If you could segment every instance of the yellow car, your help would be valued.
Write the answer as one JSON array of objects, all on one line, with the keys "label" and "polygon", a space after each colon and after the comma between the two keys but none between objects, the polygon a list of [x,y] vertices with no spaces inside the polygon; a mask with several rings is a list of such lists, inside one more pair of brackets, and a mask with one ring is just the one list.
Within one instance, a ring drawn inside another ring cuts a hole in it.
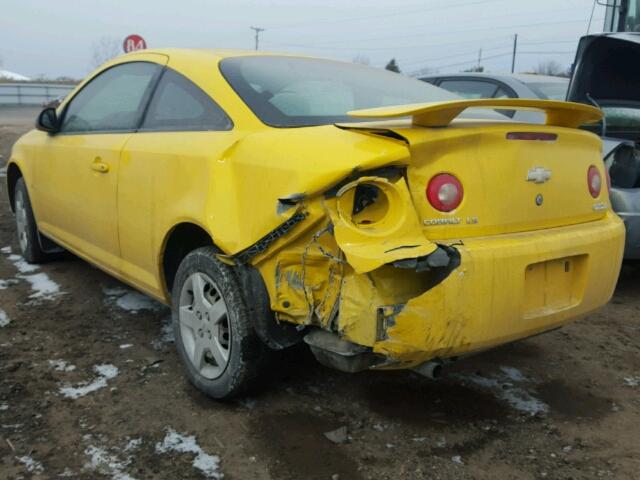
[{"label": "yellow car", "polygon": [[[379,69],[327,60],[250,52],[165,49],[132,53],[107,63],[76,88],[57,109],[44,109],[35,129],[17,141],[9,161],[7,179],[22,254],[28,262],[41,262],[62,246],[128,284],[172,306],[176,344],[191,383],[210,396],[223,399],[243,391],[259,376],[269,352],[304,340],[322,363],[346,371],[413,368],[434,376],[443,361],[550,330],[605,304],[612,294],[620,268],[624,237],[623,224],[610,209],[599,137],[577,127],[601,119],[601,111],[586,105],[537,100],[463,100],[426,83]],[[546,125],[517,124],[496,113],[495,109],[535,109],[546,113]]]}]

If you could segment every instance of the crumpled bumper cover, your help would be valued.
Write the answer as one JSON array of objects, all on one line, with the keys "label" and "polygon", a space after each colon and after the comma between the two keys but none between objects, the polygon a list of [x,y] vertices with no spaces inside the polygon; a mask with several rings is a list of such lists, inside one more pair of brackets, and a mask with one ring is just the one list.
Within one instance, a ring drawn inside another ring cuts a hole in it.
[{"label": "crumpled bumper cover", "polygon": [[624,229],[621,221],[612,213],[600,221],[536,232],[506,235],[490,238],[467,239],[457,249],[461,255],[461,264],[445,281],[415,298],[411,299],[392,316],[385,326],[382,339],[373,345],[373,351],[389,358],[387,368],[406,368],[433,358],[446,358],[481,350],[540,333],[560,326],[605,304],[612,295],[620,269],[624,240]]}]

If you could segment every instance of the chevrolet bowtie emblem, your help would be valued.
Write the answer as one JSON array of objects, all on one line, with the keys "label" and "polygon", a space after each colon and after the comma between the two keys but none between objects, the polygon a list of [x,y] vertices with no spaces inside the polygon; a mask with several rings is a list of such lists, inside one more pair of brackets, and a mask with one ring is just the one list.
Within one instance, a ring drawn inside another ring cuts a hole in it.
[{"label": "chevrolet bowtie emblem", "polygon": [[542,167],[534,167],[528,171],[527,176],[527,182],[533,182],[537,184],[542,184],[548,181],[551,177],[552,172]]}]

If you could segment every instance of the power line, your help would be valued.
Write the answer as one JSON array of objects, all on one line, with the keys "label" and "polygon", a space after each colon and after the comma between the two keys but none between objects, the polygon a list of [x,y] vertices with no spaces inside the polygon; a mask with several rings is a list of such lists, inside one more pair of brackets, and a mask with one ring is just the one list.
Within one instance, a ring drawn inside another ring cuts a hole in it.
[{"label": "power line", "polygon": [[481,4],[492,3],[506,0],[471,0],[464,3],[461,2],[453,4],[449,3],[440,6],[397,12],[392,12],[381,14],[335,19],[322,19],[311,22],[301,23],[270,27],[269,30],[280,30],[294,28],[299,28],[311,25],[315,26],[320,24],[335,23],[349,22],[367,20],[379,18],[386,18],[396,16],[408,15],[418,13],[423,13],[446,9],[449,9],[461,6],[463,7]]},{"label": "power line", "polygon": [[[417,37],[425,35],[442,34],[450,35],[448,34],[475,32],[492,30],[501,30],[519,28],[529,28],[552,25],[570,24],[581,23],[585,23],[585,19],[573,20],[549,22],[540,22],[524,24],[518,24],[501,27],[485,27],[477,29],[447,30],[444,32],[425,31],[423,27],[423,32],[398,36],[398,35],[383,37],[371,37],[354,40],[359,42],[406,38]],[[316,44],[308,47],[314,47],[326,45],[340,44],[344,43],[344,39],[340,41],[335,41]],[[356,46],[353,50],[357,50]]]},{"label": "power line", "polygon": [[476,44],[480,43],[484,44],[498,40],[504,40],[511,37],[504,35],[502,36],[476,39],[458,42],[438,43],[440,44],[424,43],[411,45],[397,46],[373,47],[355,47],[333,46],[326,46],[328,47],[310,45],[294,44],[280,44],[267,42],[267,45],[274,48],[290,47],[326,50],[367,51],[392,50],[398,50],[414,48],[423,48],[446,47],[470,44]]},{"label": "power line", "polygon": [[[470,51],[458,54],[448,55],[436,58],[432,58],[427,60],[417,60],[406,62],[402,62],[403,65],[411,65],[419,63],[438,62],[436,61],[471,55]],[[501,46],[500,47],[486,48],[484,50],[485,52],[489,51],[498,50],[502,50],[506,47]],[[481,44],[479,41],[477,44]]]},{"label": "power line", "polygon": [[[469,58],[469,60],[442,65],[432,65],[432,62],[436,61],[436,59],[428,59],[421,62],[432,68],[438,68],[436,69],[446,68],[471,64],[477,62],[477,58]],[[576,51],[518,51],[516,55],[528,55],[532,54],[541,55],[547,55],[574,54]],[[513,51],[508,51],[501,53],[492,55],[487,57],[483,57],[484,61],[513,55]],[[471,56],[476,54],[467,51],[466,55]],[[401,63],[407,65],[411,63]]]}]

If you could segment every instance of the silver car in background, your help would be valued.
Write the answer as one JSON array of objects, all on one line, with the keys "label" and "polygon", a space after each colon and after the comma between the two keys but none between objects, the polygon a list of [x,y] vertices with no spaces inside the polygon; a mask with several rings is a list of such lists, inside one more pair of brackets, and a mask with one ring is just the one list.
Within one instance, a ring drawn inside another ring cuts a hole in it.
[{"label": "silver car in background", "polygon": [[[454,93],[464,98],[523,98],[559,100],[565,100],[569,83],[568,78],[528,74],[521,74],[507,75],[469,72],[468,73],[428,75],[419,78],[422,80]],[[545,118],[543,113],[530,111],[506,111],[500,110],[500,112],[516,121],[523,122],[544,123]]]},{"label": "silver car in background", "polygon": [[566,100],[599,106],[605,113],[604,122],[600,125],[586,127],[603,137],[603,154],[610,177],[611,184],[610,197],[613,208],[624,221],[627,232],[625,250],[625,260],[640,260],[640,150],[638,146],[640,142],[640,33],[616,33],[584,36],[580,41],[576,55],[575,66]]}]

